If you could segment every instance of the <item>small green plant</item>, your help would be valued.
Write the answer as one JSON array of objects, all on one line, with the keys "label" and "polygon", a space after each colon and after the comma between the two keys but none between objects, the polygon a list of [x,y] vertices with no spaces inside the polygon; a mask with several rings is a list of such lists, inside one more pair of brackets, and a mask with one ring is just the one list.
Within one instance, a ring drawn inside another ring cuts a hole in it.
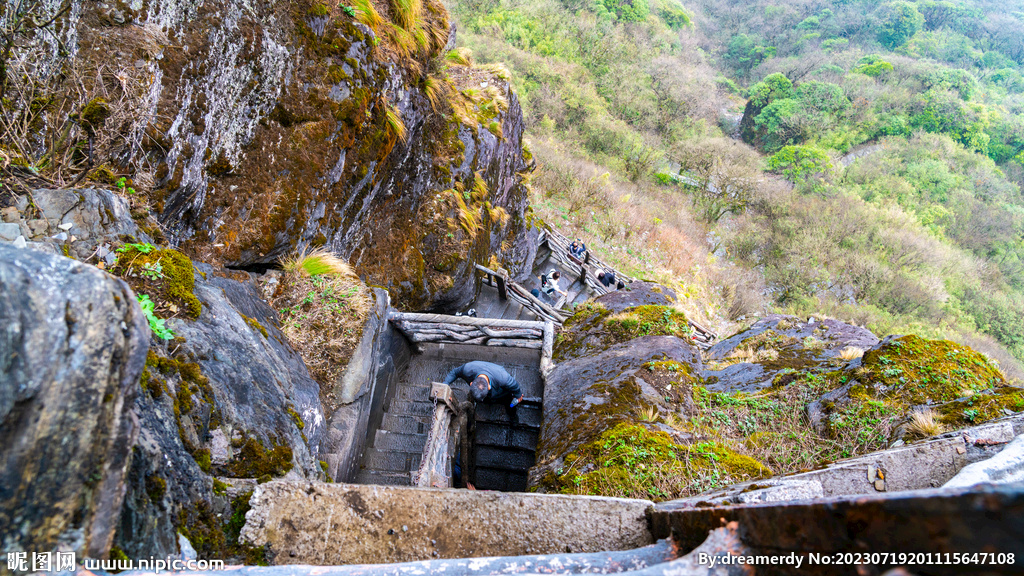
[{"label": "small green plant", "polygon": [[173,331],[165,326],[165,320],[157,317],[155,314],[155,304],[147,294],[139,294],[137,298],[143,313],[149,323],[151,329],[158,338],[165,340],[169,340],[175,337]]},{"label": "small green plant", "polygon": [[147,243],[131,243],[123,245],[116,250],[119,253],[124,253],[132,249],[134,249],[141,253],[146,254],[152,252],[156,247],[152,245]]},{"label": "small green plant", "polygon": [[339,7],[342,11],[344,13],[350,17],[356,17],[356,12],[355,7],[342,4],[339,4]]},{"label": "small green plant", "polygon": [[963,410],[963,415],[966,420],[970,422],[974,422],[977,417],[978,417],[979,413],[978,409],[972,408],[967,409]]},{"label": "small green plant", "polygon": [[161,262],[157,261],[152,263],[144,263],[140,272],[142,276],[151,280],[158,280],[164,278]]},{"label": "small green plant", "polygon": [[115,185],[121,193],[127,192],[130,196],[136,194],[136,191],[131,187],[127,187],[127,181],[125,177],[120,177],[115,183]]}]

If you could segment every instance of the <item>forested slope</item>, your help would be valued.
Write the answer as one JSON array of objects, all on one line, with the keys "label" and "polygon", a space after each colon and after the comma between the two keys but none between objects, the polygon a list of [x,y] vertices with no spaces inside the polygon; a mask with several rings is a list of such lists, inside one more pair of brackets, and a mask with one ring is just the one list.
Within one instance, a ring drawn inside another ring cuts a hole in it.
[{"label": "forested slope", "polygon": [[695,0],[681,5],[673,0],[578,2],[530,0],[503,3],[459,0],[453,7],[462,40],[483,61],[504,61],[523,99],[528,132],[542,169],[534,179],[534,205],[542,218],[555,218],[607,250],[621,249],[621,261],[641,274],[678,283],[688,312],[729,325],[771,308],[804,315],[824,314],[864,324],[879,332],[913,332],[962,340],[999,359],[1010,374],[1020,374],[1018,361],[1024,357],[1024,136],[1021,64],[1024,60],[1024,2],[880,2],[860,1],[754,2]]}]

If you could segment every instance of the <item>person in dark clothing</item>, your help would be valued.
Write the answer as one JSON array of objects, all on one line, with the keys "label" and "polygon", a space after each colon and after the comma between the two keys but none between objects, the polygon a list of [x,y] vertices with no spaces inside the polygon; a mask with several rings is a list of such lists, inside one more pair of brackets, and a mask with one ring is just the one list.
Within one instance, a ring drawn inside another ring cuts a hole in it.
[{"label": "person in dark clothing", "polygon": [[517,413],[517,406],[522,401],[523,395],[520,385],[511,374],[502,367],[493,363],[482,361],[472,361],[452,369],[446,377],[445,384],[451,385],[456,379],[461,379],[470,384],[469,396],[475,403],[500,404],[504,405],[511,424],[515,426],[518,422]]},{"label": "person in dark clothing", "polygon": [[616,277],[614,272],[606,272],[598,269],[597,274],[597,278],[602,284],[606,289],[616,283]]}]

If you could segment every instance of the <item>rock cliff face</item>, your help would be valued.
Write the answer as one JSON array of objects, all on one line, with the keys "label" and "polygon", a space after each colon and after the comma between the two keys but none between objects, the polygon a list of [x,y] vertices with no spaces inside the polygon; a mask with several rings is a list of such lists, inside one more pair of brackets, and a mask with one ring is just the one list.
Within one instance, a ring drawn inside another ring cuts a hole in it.
[{"label": "rock cliff face", "polygon": [[[334,4],[304,0],[296,2],[177,1],[75,2],[59,23],[74,64],[84,70],[115,71],[123,76],[130,105],[116,105],[108,124],[127,144],[116,148],[115,164],[134,174],[139,186],[153,189],[148,198],[174,243],[196,260],[235,267],[270,263],[300,247],[326,246],[350,260],[367,282],[388,288],[397,304],[411,309],[454,308],[471,300],[473,262],[483,262],[494,253],[515,276],[526,264],[526,192],[517,174],[526,169],[521,146],[523,125],[518,101],[505,80],[482,70],[459,66],[450,73],[458,87],[471,93],[468,114],[456,114],[449,100],[463,97],[459,91],[438,90],[450,74],[442,67],[444,47],[454,44],[444,7],[434,0],[424,2],[408,32],[385,21],[371,30]],[[486,186],[486,194],[467,207],[479,220],[465,230],[451,224],[458,204],[446,191],[459,183],[472,190],[477,173]],[[60,52],[43,39],[39,57],[61,66]],[[503,208],[509,219],[492,218],[494,208]],[[46,6],[56,14],[59,2]]]},{"label": "rock cliff face", "polygon": [[124,480],[132,444],[139,429],[138,419],[131,412],[149,342],[149,329],[132,292],[124,282],[112,278],[93,267],[58,256],[0,245],[0,396],[0,539],[6,551],[72,550],[97,557],[105,555],[111,544],[124,492]]}]

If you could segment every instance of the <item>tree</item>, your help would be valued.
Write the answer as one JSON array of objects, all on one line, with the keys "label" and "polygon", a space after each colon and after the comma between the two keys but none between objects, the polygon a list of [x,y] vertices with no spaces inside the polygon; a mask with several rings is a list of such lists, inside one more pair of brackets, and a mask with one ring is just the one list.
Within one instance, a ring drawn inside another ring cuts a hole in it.
[{"label": "tree", "polygon": [[768,159],[768,169],[785,176],[787,180],[796,183],[803,182],[810,178],[820,175],[832,169],[833,165],[827,154],[819,149],[807,146],[787,146]]},{"label": "tree", "polygon": [[879,41],[889,49],[894,49],[904,44],[921,29],[924,24],[924,17],[918,10],[915,4],[903,1],[897,1],[886,6],[881,12],[882,23],[879,35]]},{"label": "tree", "polygon": [[696,142],[690,141],[676,144],[669,156],[680,164],[680,178],[692,194],[691,200],[698,217],[708,223],[716,223],[727,213],[740,214],[756,199],[761,184],[760,157],[753,149],[738,142],[727,138],[711,138]]}]

